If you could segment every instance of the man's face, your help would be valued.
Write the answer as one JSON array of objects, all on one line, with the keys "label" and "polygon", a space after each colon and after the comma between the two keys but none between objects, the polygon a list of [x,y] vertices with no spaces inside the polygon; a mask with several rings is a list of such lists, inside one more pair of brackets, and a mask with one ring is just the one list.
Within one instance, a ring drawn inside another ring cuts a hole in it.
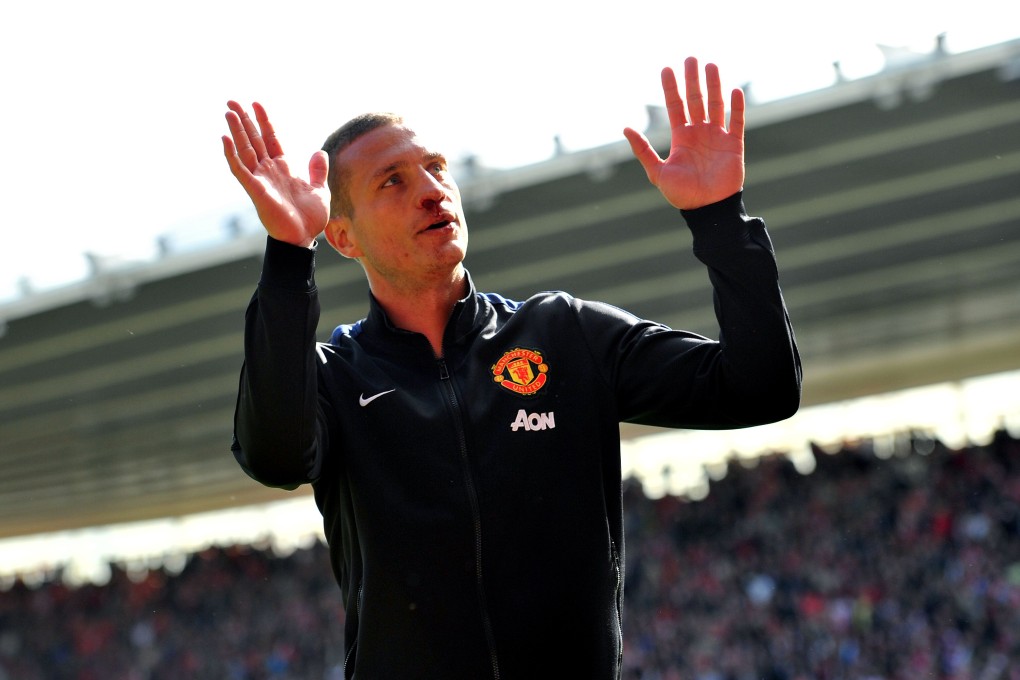
[{"label": "man's face", "polygon": [[351,216],[331,220],[327,232],[330,242],[345,256],[360,259],[373,286],[384,281],[403,288],[449,278],[459,267],[466,253],[468,236],[459,190],[450,172],[445,157],[423,143],[412,130],[402,126],[383,126],[363,135],[339,154],[337,160],[347,171],[349,196],[353,208]]}]

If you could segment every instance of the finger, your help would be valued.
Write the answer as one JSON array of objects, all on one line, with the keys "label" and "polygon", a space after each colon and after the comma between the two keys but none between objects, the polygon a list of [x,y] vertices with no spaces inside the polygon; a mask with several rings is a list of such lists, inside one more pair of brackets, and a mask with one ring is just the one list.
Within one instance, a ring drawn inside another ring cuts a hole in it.
[{"label": "finger", "polygon": [[743,91],[738,88],[732,91],[731,96],[731,109],[729,125],[728,127],[730,134],[739,139],[743,140],[745,125],[745,99]]},{"label": "finger", "polygon": [[680,96],[675,75],[671,68],[667,67],[661,71],[661,80],[667,112],[671,129],[685,126],[687,121],[682,97]]},{"label": "finger", "polygon": [[624,134],[630,145],[633,154],[645,171],[649,180],[655,185],[659,170],[663,162],[661,158],[644,135],[637,131],[631,128],[625,128]]},{"label": "finger", "polygon": [[228,162],[228,164],[233,164],[237,158],[236,149],[233,141],[229,135],[222,135],[222,142],[224,155]]},{"label": "finger", "polygon": [[234,141],[230,136],[224,135],[222,137],[223,150],[232,174],[247,191],[249,190],[249,180],[251,173],[237,154]]},{"label": "finger", "polygon": [[235,102],[231,102],[227,104],[231,109],[239,118],[251,146],[255,153],[258,162],[267,157],[266,146],[257,126],[251,119],[246,110]]},{"label": "finger", "polygon": [[708,98],[708,120],[712,123],[716,125],[725,127],[725,105],[722,94],[720,74],[717,65],[710,63],[705,66],[707,92]]},{"label": "finger", "polygon": [[698,66],[698,60],[694,57],[688,57],[685,61],[685,75],[687,104],[689,119],[692,124],[703,123],[706,119],[705,108],[701,88]]},{"label": "finger", "polygon": [[225,115],[232,139],[232,146],[234,154],[249,171],[253,172],[259,163],[256,151],[252,146],[249,137],[237,112],[235,102],[227,102],[230,109]]},{"label": "finger", "polygon": [[270,157],[275,158],[283,155],[282,147],[276,136],[275,131],[267,115],[263,106],[257,102],[253,102],[253,108],[262,136],[266,152]]}]

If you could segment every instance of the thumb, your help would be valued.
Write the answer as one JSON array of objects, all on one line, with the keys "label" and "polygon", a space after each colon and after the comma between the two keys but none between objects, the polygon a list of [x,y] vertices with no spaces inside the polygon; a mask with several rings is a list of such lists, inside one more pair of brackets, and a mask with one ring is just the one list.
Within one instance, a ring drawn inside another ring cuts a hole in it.
[{"label": "thumb", "polygon": [[309,183],[316,188],[320,188],[325,186],[327,178],[329,161],[325,151],[319,150],[314,153],[309,161],[308,167]]},{"label": "thumb", "polygon": [[656,185],[656,179],[663,161],[645,136],[639,132],[631,128],[625,128],[624,134],[630,145],[633,154],[645,171],[650,182]]}]

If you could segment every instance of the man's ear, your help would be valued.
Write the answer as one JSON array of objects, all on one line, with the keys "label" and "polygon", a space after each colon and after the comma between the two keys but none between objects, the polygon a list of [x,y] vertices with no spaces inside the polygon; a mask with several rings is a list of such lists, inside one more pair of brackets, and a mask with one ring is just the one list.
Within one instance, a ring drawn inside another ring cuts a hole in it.
[{"label": "man's ear", "polygon": [[342,255],[347,258],[356,259],[361,256],[361,252],[352,237],[351,230],[352,225],[351,220],[347,217],[337,217],[329,220],[324,231],[325,236],[330,245]]}]

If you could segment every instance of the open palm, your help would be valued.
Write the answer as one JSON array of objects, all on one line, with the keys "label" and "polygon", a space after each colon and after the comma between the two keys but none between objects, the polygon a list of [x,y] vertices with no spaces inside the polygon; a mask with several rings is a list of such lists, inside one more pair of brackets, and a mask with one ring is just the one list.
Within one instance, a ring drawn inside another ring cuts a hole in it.
[{"label": "open palm", "polygon": [[730,122],[727,130],[725,111],[718,69],[713,63],[705,67],[708,90],[707,105],[701,90],[697,60],[692,57],[685,60],[686,110],[672,69],[667,68],[662,71],[662,83],[671,130],[671,146],[666,160],[661,158],[644,135],[630,128],[624,131],[634,153],[650,180],[673,206],[683,209],[694,209],[726,198],[742,189],[744,178],[744,95],[738,88],[732,92]]},{"label": "open palm", "polygon": [[291,172],[273,128],[262,106],[257,103],[253,104],[258,127],[254,124],[240,105],[230,100],[226,116],[231,135],[222,137],[224,152],[232,172],[252,200],[260,219],[270,236],[279,240],[298,245],[307,246],[323,231],[329,218],[329,193],[326,183],[328,161],[324,152],[317,151],[308,162],[308,181],[296,176]]}]

